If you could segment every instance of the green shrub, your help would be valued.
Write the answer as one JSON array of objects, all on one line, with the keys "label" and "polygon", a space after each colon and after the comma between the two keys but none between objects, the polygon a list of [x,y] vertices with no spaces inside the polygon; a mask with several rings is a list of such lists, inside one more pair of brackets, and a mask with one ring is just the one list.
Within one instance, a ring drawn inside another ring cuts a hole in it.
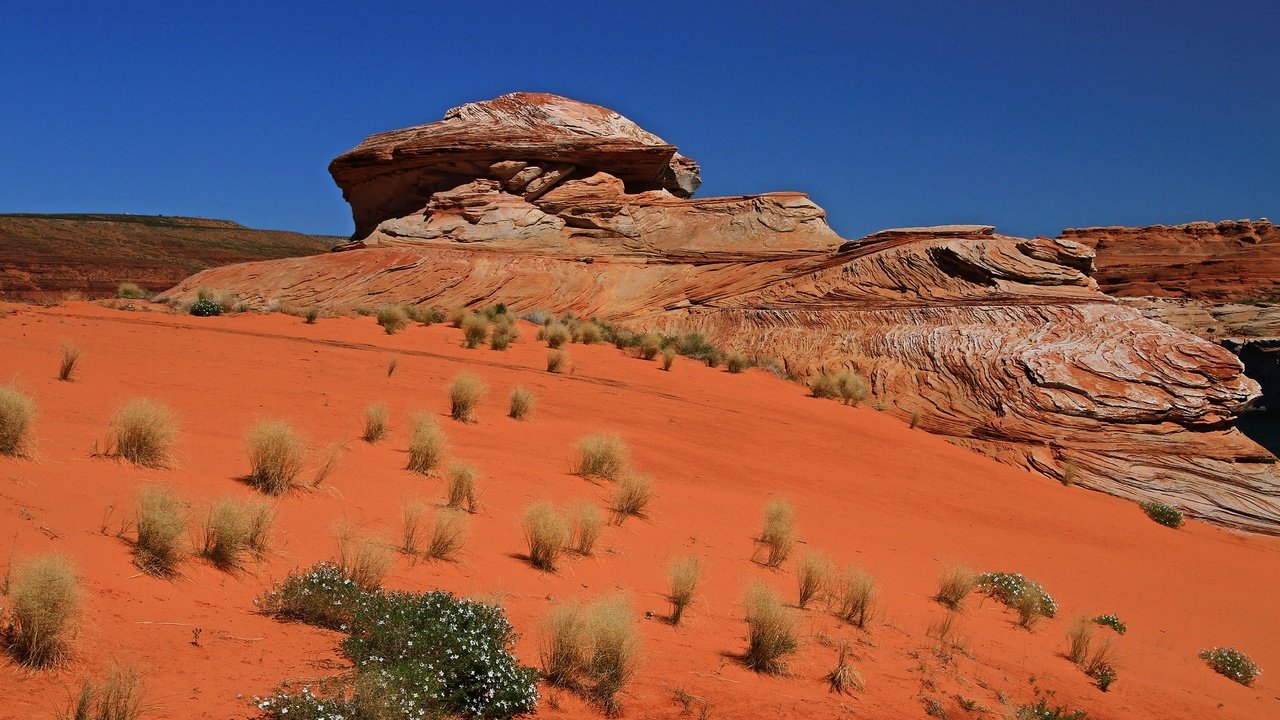
[{"label": "green shrub", "polygon": [[1036,705],[1028,705],[1020,706],[1016,712],[1016,720],[1089,720],[1086,712],[1078,709],[1071,711],[1064,706],[1053,707],[1047,706],[1047,699],[1041,698]]},{"label": "green shrub", "polygon": [[24,455],[30,444],[30,427],[36,413],[36,405],[33,399],[13,385],[0,386],[0,454],[15,456]]},{"label": "green shrub", "polygon": [[1116,614],[1107,614],[1093,618],[1093,622],[1097,624],[1109,627],[1119,634],[1125,634],[1127,631],[1127,626]]},{"label": "green shrub", "polygon": [[194,316],[201,317],[208,317],[221,315],[224,311],[224,308],[216,302],[210,299],[201,298],[192,303],[189,308],[189,313]]},{"label": "green shrub", "polygon": [[279,618],[297,621],[334,630],[340,629],[351,621],[355,606],[362,594],[362,590],[339,565],[327,561],[323,561],[305,571],[291,571],[284,580],[276,583],[267,591],[255,598],[254,603],[260,611]]},{"label": "green shrub", "polygon": [[392,335],[406,327],[409,321],[409,317],[404,307],[399,305],[382,305],[376,311],[376,318],[379,325],[382,326],[387,335]]},{"label": "green shrub", "polygon": [[1020,599],[1027,597],[1032,600],[1031,604],[1041,615],[1052,618],[1056,615],[1057,604],[1053,597],[1038,583],[1023,576],[1019,573],[995,573],[989,572],[978,575],[976,587],[1008,607],[1016,608]]},{"label": "green shrub", "polygon": [[1172,528],[1177,528],[1181,527],[1184,521],[1183,514],[1175,508],[1156,500],[1146,501],[1139,505],[1147,515],[1154,521],[1162,525]]},{"label": "green shrub", "polygon": [[1244,653],[1234,648],[1220,648],[1216,647],[1200,652],[1199,657],[1207,662],[1212,669],[1242,685],[1252,686],[1262,671],[1254,661]]},{"label": "green shrub", "polygon": [[47,667],[57,664],[67,657],[81,608],[83,592],[78,574],[69,560],[62,555],[50,554],[29,559],[17,565],[9,591],[7,637],[10,650],[22,664],[37,667]]}]

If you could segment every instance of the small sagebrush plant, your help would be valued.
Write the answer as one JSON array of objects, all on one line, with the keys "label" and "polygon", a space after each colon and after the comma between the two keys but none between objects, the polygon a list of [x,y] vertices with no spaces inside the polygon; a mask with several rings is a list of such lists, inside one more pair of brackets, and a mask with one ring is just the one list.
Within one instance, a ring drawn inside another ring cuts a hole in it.
[{"label": "small sagebrush plant", "polygon": [[159,402],[144,398],[127,401],[119,408],[110,420],[110,427],[116,454],[137,465],[149,467],[161,467],[169,462],[171,448],[177,433],[177,416],[171,409]]},{"label": "small sagebrush plant", "polygon": [[295,483],[304,466],[306,451],[306,440],[285,421],[261,421],[250,428],[246,436],[245,445],[250,467],[249,483],[264,493],[277,496],[286,493]]},{"label": "small sagebrush plant", "polygon": [[1164,503],[1154,500],[1140,503],[1140,506],[1147,515],[1154,521],[1162,525],[1172,528],[1178,528],[1182,526],[1184,522],[1183,514],[1176,509]]},{"label": "small sagebrush plant", "polygon": [[675,559],[668,567],[668,599],[671,605],[670,621],[672,625],[679,625],[688,607],[692,602],[699,583],[701,572],[701,560],[696,556],[687,556]]},{"label": "small sagebrush plant", "polygon": [[1111,628],[1117,633],[1122,635],[1127,632],[1127,625],[1116,614],[1107,614],[1094,617],[1092,621],[1097,624]]},{"label": "small sagebrush plant", "polygon": [[13,385],[0,386],[0,455],[21,456],[27,452],[30,446],[30,428],[36,413],[36,405],[33,399]]},{"label": "small sagebrush plant", "polygon": [[594,434],[583,437],[578,444],[578,456],[573,472],[584,477],[611,480],[617,479],[625,467],[629,451],[626,445],[618,436],[610,434]]},{"label": "small sagebrush plant", "polygon": [[147,709],[143,704],[143,687],[140,675],[136,669],[125,667],[113,667],[99,678],[85,679],[78,694],[72,697],[66,710],[57,714],[57,720],[136,720],[142,717]]},{"label": "small sagebrush plant", "polygon": [[73,376],[81,355],[81,351],[79,347],[71,343],[64,343],[61,348],[59,372],[57,377],[61,381],[65,381],[69,382],[73,380]]},{"label": "small sagebrush plant", "polygon": [[1020,573],[987,572],[978,575],[976,587],[1008,607],[1016,608],[1018,601],[1025,596],[1034,600],[1031,604],[1041,615],[1052,618],[1056,615],[1058,605],[1053,597],[1036,581],[1026,578]]},{"label": "small sagebrush plant", "polygon": [[[298,691],[283,691],[266,698],[255,698],[258,709],[273,720],[295,720],[452,717],[506,719],[533,713],[538,700],[537,671],[518,662],[513,653],[516,634],[500,606],[460,599],[446,592],[354,591],[332,567],[318,566],[301,577],[306,584],[298,589],[323,597],[306,601],[323,604],[329,596],[335,609],[318,614],[328,624],[335,619],[347,635],[342,644],[343,653],[353,661],[354,672]],[[259,606],[270,605],[275,601],[268,595]]]},{"label": "small sagebrush plant", "polygon": [[772,568],[779,567],[789,556],[796,543],[794,523],[794,512],[787,500],[777,499],[766,504],[764,525],[760,535],[757,539],[757,555],[762,547],[765,551],[764,566]]},{"label": "small sagebrush plant", "polygon": [[509,416],[514,419],[519,420],[524,420],[529,418],[536,404],[536,396],[530,391],[522,387],[517,386],[511,391],[509,399]]},{"label": "small sagebrush plant", "polygon": [[961,609],[965,599],[972,590],[977,586],[978,576],[966,566],[956,566],[945,569],[939,581],[939,589],[934,599],[950,609],[955,610]]},{"label": "small sagebrush plant", "polygon": [[365,426],[362,435],[363,440],[370,443],[375,443],[383,439],[387,435],[389,412],[387,406],[381,403],[368,405],[365,412]]},{"label": "small sagebrush plant", "polygon": [[770,586],[757,580],[748,588],[744,601],[748,631],[748,647],[744,659],[747,667],[762,673],[781,673],[786,667],[785,657],[797,651],[798,645],[795,618]]},{"label": "small sagebrush plant", "polygon": [[1226,648],[1216,647],[1202,651],[1199,655],[1212,669],[1238,683],[1247,686],[1252,686],[1262,671],[1256,663],[1247,655],[1234,647]]},{"label": "small sagebrush plant", "polygon": [[488,389],[484,382],[474,375],[467,373],[461,373],[455,377],[448,389],[450,401],[450,413],[452,418],[461,422],[472,423],[477,422],[476,409],[479,403],[487,393]]},{"label": "small sagebrush plant", "polygon": [[185,550],[187,514],[185,504],[170,490],[164,486],[155,485],[141,487],[137,492],[134,528],[136,532],[135,561],[143,571],[153,575],[166,576],[175,572]]},{"label": "small sagebrush plant", "polygon": [[48,667],[58,664],[67,657],[81,610],[83,593],[77,571],[66,557],[55,553],[28,559],[17,566],[9,591],[8,616],[5,632],[10,650],[21,663],[34,667]]},{"label": "small sagebrush plant", "polygon": [[522,517],[521,525],[527,544],[529,561],[535,568],[554,572],[560,554],[569,541],[569,528],[566,519],[550,502],[540,501],[527,507]]},{"label": "small sagebrush plant", "polygon": [[414,417],[408,453],[409,457],[407,469],[413,472],[426,475],[432,473],[443,464],[446,442],[445,436],[434,417],[429,412],[422,412]]},{"label": "small sagebrush plant", "polygon": [[408,325],[409,319],[408,313],[403,306],[397,305],[385,305],[378,308],[375,313],[378,324],[383,327],[386,334],[392,335],[404,328]]}]

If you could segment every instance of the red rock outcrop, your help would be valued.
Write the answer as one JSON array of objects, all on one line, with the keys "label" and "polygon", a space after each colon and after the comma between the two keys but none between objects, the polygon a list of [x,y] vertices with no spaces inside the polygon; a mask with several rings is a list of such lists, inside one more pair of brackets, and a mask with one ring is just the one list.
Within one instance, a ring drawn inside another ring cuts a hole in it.
[{"label": "red rock outcrop", "polygon": [[[714,341],[762,357],[780,357],[794,374],[853,366],[868,377],[877,400],[900,417],[918,413],[920,426],[1007,461],[1059,477],[1072,466],[1076,483],[1126,497],[1163,499],[1199,516],[1236,527],[1280,533],[1280,491],[1273,456],[1231,427],[1231,421],[1259,392],[1230,351],[1145,317],[1097,291],[1093,249],[1067,238],[1028,240],[999,235],[989,226],[903,228],[845,242],[826,226],[824,211],[799,192],[693,200],[697,165],[610,110],[549,95],[515,94],[453,110],[439,123],[373,136],[330,166],[356,217],[355,251],[213,269],[183,281],[169,295],[188,299],[201,286],[232,290],[251,303],[286,301],[345,309],[396,301],[448,306],[502,302],[517,312],[545,309],[595,315],[638,328],[702,331]],[[856,468],[857,438],[844,451]]]}]

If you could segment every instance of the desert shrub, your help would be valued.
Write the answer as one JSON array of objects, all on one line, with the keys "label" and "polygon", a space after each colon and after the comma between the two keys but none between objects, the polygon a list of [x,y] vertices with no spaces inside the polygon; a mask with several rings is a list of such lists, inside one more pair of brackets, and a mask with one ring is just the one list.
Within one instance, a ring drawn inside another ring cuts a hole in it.
[{"label": "desert shrub", "polygon": [[1094,617],[1092,621],[1097,624],[1109,627],[1117,633],[1122,635],[1127,632],[1127,626],[1116,614],[1107,614]]},{"label": "desert shrub", "polygon": [[517,420],[526,420],[532,412],[536,402],[536,396],[530,391],[522,387],[517,386],[511,391],[509,399],[509,416]]},{"label": "desert shrub", "polygon": [[802,557],[797,570],[797,579],[799,594],[797,606],[804,609],[810,600],[824,591],[828,582],[831,572],[831,561],[821,553],[811,552],[806,554]]},{"label": "desert shrub", "polygon": [[763,582],[757,581],[748,588],[744,602],[748,627],[748,648],[744,658],[746,666],[758,672],[779,673],[785,669],[785,657],[797,650],[798,642],[794,616],[788,611],[772,588]]},{"label": "desert shrub", "polygon": [[489,322],[482,317],[474,314],[468,314],[462,320],[461,327],[463,334],[464,345],[468,348],[474,349],[483,343],[489,334]]},{"label": "desert shrub", "polygon": [[1257,678],[1262,672],[1258,665],[1246,654],[1233,647],[1229,648],[1216,647],[1202,651],[1199,655],[1215,671],[1245,686],[1252,686]]},{"label": "desert shrub", "polygon": [[281,495],[289,490],[304,467],[306,440],[285,421],[259,421],[246,433],[245,446],[250,467],[249,482],[259,490],[270,495]]},{"label": "desert shrub", "polygon": [[137,465],[152,467],[160,467],[167,463],[170,457],[170,450],[177,433],[177,415],[166,406],[156,401],[142,398],[128,401],[119,408],[110,420],[110,425],[116,454]]},{"label": "desert shrub", "polygon": [[574,473],[589,478],[597,478],[610,480],[617,479],[626,465],[628,454],[628,448],[618,436],[609,434],[593,434],[582,437],[578,444],[578,458],[574,467]]},{"label": "desert shrub", "polygon": [[705,365],[710,368],[717,368],[725,362],[726,355],[721,350],[713,350],[705,355],[703,358]]},{"label": "desert shrub", "polygon": [[502,315],[499,320],[495,323],[490,338],[490,348],[496,350],[506,350],[512,342],[519,337],[518,329],[514,321],[510,319],[510,316]]},{"label": "desert shrub", "polygon": [[1183,514],[1175,508],[1156,500],[1153,500],[1140,503],[1140,506],[1147,515],[1154,521],[1162,525],[1172,528],[1177,528],[1181,527],[1184,521]]},{"label": "desert shrub", "polygon": [[462,422],[473,423],[478,422],[475,411],[478,404],[487,392],[487,386],[477,377],[468,373],[459,373],[448,388],[452,418]]},{"label": "desert shrub", "polygon": [[200,298],[191,304],[188,311],[192,315],[198,317],[209,317],[221,315],[224,311],[224,307],[212,299],[204,298]]},{"label": "desert shrub", "polygon": [[28,395],[12,385],[0,386],[0,454],[18,456],[26,452],[30,444],[30,427],[36,413],[36,402]]},{"label": "desert shrub", "polygon": [[631,347],[635,347],[639,341],[639,336],[629,331],[620,329],[616,329],[611,333],[612,337],[611,341],[617,349],[624,350]]},{"label": "desert shrub", "polygon": [[833,613],[839,618],[860,628],[865,628],[873,612],[878,588],[874,578],[864,571],[854,566],[843,570],[832,578],[829,589]]},{"label": "desert shrub", "polygon": [[216,501],[210,508],[201,529],[201,554],[218,567],[224,569],[233,569],[242,567],[245,555],[251,552],[261,555],[268,549],[270,530],[274,521],[274,507],[265,501],[241,500],[228,496]]},{"label": "desert shrub", "polygon": [[116,297],[123,299],[147,299],[148,295],[146,291],[136,283],[128,282],[124,282],[119,285],[117,289]]},{"label": "desert shrub", "polygon": [[836,376],[825,372],[816,375],[810,380],[809,385],[811,393],[814,397],[829,399],[840,397],[840,387],[839,382]]},{"label": "desert shrub", "polygon": [[370,536],[354,537],[346,527],[337,530],[338,565],[346,576],[360,588],[364,590],[371,590],[380,587],[393,563],[392,550],[382,538]]},{"label": "desert shrub", "polygon": [[162,486],[143,486],[137,492],[134,528],[136,532],[135,561],[140,568],[150,574],[164,576],[174,573],[184,551],[187,518],[185,504],[170,490]]},{"label": "desert shrub", "polygon": [[445,317],[438,309],[413,305],[405,308],[407,314],[410,320],[425,325],[430,325],[444,321]]},{"label": "desert shrub", "polygon": [[675,339],[675,346],[679,354],[695,359],[704,360],[711,356],[720,353],[717,349],[707,341],[704,335],[699,332],[687,332]]},{"label": "desert shrub", "polygon": [[303,314],[304,320],[306,324],[315,324],[321,315],[321,308],[313,306],[306,309]]},{"label": "desert shrub", "polygon": [[559,322],[554,322],[543,327],[539,335],[539,339],[545,340],[549,348],[555,349],[560,348],[571,340],[571,334],[569,329],[563,324]]},{"label": "desert shrub", "polygon": [[305,571],[291,571],[284,580],[276,583],[267,591],[255,598],[254,604],[262,612],[284,619],[294,620],[321,627],[336,630],[349,623],[356,604],[362,593],[360,588],[339,565],[327,561],[323,561]]},{"label": "desert shrub", "polygon": [[400,305],[384,305],[377,308],[375,315],[377,322],[384,330],[386,334],[392,335],[406,327],[409,321],[409,317],[404,307]]},{"label": "desert shrub", "polygon": [[58,377],[59,381],[71,381],[81,354],[80,348],[73,344],[69,343],[64,343],[61,348],[60,355],[60,361]]},{"label": "desert shrub", "polygon": [[609,501],[609,507],[614,513],[614,522],[620,525],[628,516],[643,517],[646,508],[653,496],[651,482],[648,477],[629,470],[624,470],[610,494]]},{"label": "desert shrub", "polygon": [[1024,705],[1019,707],[1016,712],[1016,720],[1088,720],[1088,714],[1083,710],[1068,710],[1065,706],[1049,707],[1046,698],[1042,698],[1034,705]]},{"label": "desert shrub", "polygon": [[586,656],[585,675],[587,680],[586,695],[609,715],[615,715],[619,709],[618,696],[634,676],[636,657],[639,645],[634,614],[628,602],[621,595],[597,601],[587,609],[587,630],[590,641],[590,649]]},{"label": "desert shrub", "polygon": [[673,348],[669,347],[662,351],[662,369],[665,371],[669,371],[672,367],[677,354]]},{"label": "desert shrub", "polygon": [[589,503],[580,501],[571,507],[568,514],[568,523],[570,530],[570,539],[568,544],[578,553],[584,555],[591,555],[596,543],[603,532],[604,526],[604,517],[600,510],[595,506]]},{"label": "desert shrub", "polygon": [[564,349],[554,349],[547,352],[547,371],[554,373],[565,373],[570,371],[572,364],[569,352]]},{"label": "desert shrub", "polygon": [[765,522],[760,535],[757,539],[757,554],[762,547],[765,551],[764,566],[774,568],[780,566],[789,556],[796,542],[794,523],[794,512],[788,501],[779,499],[770,501],[765,507]]},{"label": "desert shrub", "polygon": [[831,691],[837,694],[849,694],[854,690],[865,691],[865,685],[861,674],[847,661],[850,654],[850,646],[846,643],[841,643],[838,649],[837,665],[827,674],[828,683]]},{"label": "desert shrub", "polygon": [[725,365],[728,372],[736,374],[745,371],[750,365],[749,361],[744,354],[737,352],[729,352],[725,359]]},{"label": "desert shrub", "polygon": [[531,505],[524,511],[521,524],[528,548],[529,560],[533,566],[546,571],[554,571],[560,554],[569,541],[569,529],[565,518],[550,502],[540,501]]},{"label": "desert shrub", "polygon": [[135,720],[143,716],[146,709],[143,705],[143,689],[139,673],[133,668],[113,667],[98,679],[84,679],[79,693],[70,700],[69,707],[55,716],[60,720]]},{"label": "desert shrub", "polygon": [[1091,624],[1086,618],[1081,617],[1075,620],[1068,632],[1068,644],[1067,658],[1077,665],[1082,665],[1087,661],[1093,642],[1093,632]]},{"label": "desert shrub", "polygon": [[963,605],[965,599],[972,590],[977,586],[978,576],[966,566],[956,566],[945,569],[939,580],[939,589],[933,599],[953,610],[959,610]]},{"label": "desert shrub", "polygon": [[662,347],[662,339],[660,335],[651,332],[642,334],[638,339],[636,347],[640,357],[646,360],[653,360],[658,354]]},{"label": "desert shrub", "polygon": [[69,654],[71,641],[81,609],[83,592],[78,574],[69,560],[60,554],[49,554],[28,559],[17,566],[9,590],[8,620],[5,633],[9,649],[20,662],[33,667],[47,667],[59,663]]},{"label": "desert shrub", "polygon": [[354,672],[297,692],[282,691],[256,703],[265,716],[276,720],[317,720],[342,717],[357,720],[383,720],[393,718],[437,718],[446,717],[507,719],[533,712],[538,698],[536,670],[520,665],[512,653],[516,635],[500,607],[457,598],[443,591],[422,592],[362,592],[355,601],[342,650],[354,662]]},{"label": "desert shrub", "polygon": [[405,504],[402,509],[402,541],[399,549],[403,553],[410,555],[416,555],[421,552],[423,530],[422,523],[422,517],[427,505],[419,501],[412,501]]},{"label": "desert shrub", "polygon": [[979,574],[975,587],[1009,607],[1017,609],[1018,600],[1025,596],[1031,599],[1027,603],[1027,608],[1036,608],[1040,615],[1052,618],[1056,614],[1057,604],[1051,595],[1038,583],[1023,576],[1019,573],[995,573],[990,572]]},{"label": "desert shrub", "polygon": [[365,426],[362,435],[363,440],[370,443],[375,443],[383,439],[387,435],[389,412],[387,406],[383,404],[370,404],[365,411]]},{"label": "desert shrub", "polygon": [[603,338],[603,333],[599,325],[592,322],[585,322],[576,324],[574,335],[574,341],[583,344],[591,345],[600,342]]},{"label": "desert shrub", "polygon": [[847,404],[857,405],[868,396],[868,388],[864,379],[856,372],[850,370],[842,373],[836,378],[840,399]]},{"label": "desert shrub", "polygon": [[445,435],[434,418],[429,412],[422,412],[415,416],[410,439],[408,455],[409,455],[407,469],[420,474],[429,474],[437,469],[443,463],[445,448]]},{"label": "desert shrub", "polygon": [[462,462],[452,462],[446,474],[446,507],[465,510],[470,513],[474,513],[478,507],[477,484],[477,471],[471,466]]},{"label": "desert shrub", "polygon": [[692,602],[701,576],[701,560],[696,556],[687,556],[674,560],[668,567],[668,599],[671,605],[670,622],[674,625],[679,625],[687,608]]}]

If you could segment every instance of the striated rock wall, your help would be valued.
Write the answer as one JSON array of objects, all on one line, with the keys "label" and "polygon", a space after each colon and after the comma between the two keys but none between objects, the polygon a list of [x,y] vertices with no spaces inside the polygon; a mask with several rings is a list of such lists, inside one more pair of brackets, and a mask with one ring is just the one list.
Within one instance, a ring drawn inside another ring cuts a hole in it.
[{"label": "striated rock wall", "polygon": [[1165,499],[1193,514],[1236,527],[1280,533],[1280,491],[1273,456],[1232,428],[1231,421],[1259,392],[1234,355],[1221,347],[1152,320],[1100,293],[1092,273],[1094,250],[1069,238],[1013,239],[985,225],[897,229],[850,243],[828,229],[823,211],[799,192],[698,200],[685,198],[696,186],[696,166],[660,140],[605,109],[547,95],[518,94],[455,109],[442,122],[375,136],[334,161],[331,170],[353,206],[359,230],[350,252],[213,269],[187,279],[169,294],[189,298],[201,286],[231,289],[253,304],[281,300],[344,309],[396,301],[451,306],[502,302],[518,312],[540,309],[599,316],[637,328],[702,331],[715,341],[759,357],[779,357],[796,374],[853,366],[869,378],[876,399],[900,417],[919,414],[921,427],[998,458],[1059,478],[1070,464],[1079,484],[1126,497]]}]

